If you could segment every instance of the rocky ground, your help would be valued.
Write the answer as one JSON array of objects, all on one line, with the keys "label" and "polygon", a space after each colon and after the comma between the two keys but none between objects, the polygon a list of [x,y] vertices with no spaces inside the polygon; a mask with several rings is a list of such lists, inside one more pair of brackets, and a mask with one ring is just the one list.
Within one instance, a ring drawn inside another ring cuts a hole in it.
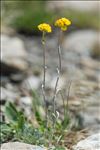
[{"label": "rocky ground", "polygon": [[[95,19],[93,18],[87,18],[86,13],[95,14],[99,9],[99,1],[61,1],[46,1],[46,9],[50,11],[58,12],[58,16],[61,10],[65,9],[67,13],[71,10],[72,12],[79,11],[79,14],[83,12],[85,15],[82,22],[81,18],[77,18],[73,19],[73,24],[79,23],[79,21],[83,23],[83,29],[79,30],[74,29],[74,25],[72,26],[73,32],[68,30],[67,34],[64,34],[62,42],[61,50],[62,64],[62,71],[59,84],[59,89],[64,89],[65,93],[65,101],[67,101],[67,98],[69,82],[72,81],[71,86],[69,100],[69,108],[72,119],[72,126],[81,130],[73,131],[67,134],[65,140],[65,144],[69,149],[66,148],[66,150],[100,150],[100,44],[99,31],[92,28],[98,26],[90,26],[91,22],[89,19]],[[29,120],[33,118],[31,109],[32,103],[32,90],[36,90],[39,94],[42,102],[42,95],[41,86],[43,75],[43,66],[42,64],[43,60],[42,56],[43,54],[43,48],[41,44],[41,36],[27,36],[16,33],[16,31],[8,27],[7,22],[14,22],[13,18],[16,18],[17,13],[20,14],[20,11],[14,8],[12,12],[10,6],[7,11],[7,7],[4,7],[2,2],[2,15],[6,14],[2,20],[1,37],[1,74],[1,81],[0,114],[1,120],[5,120],[4,113],[4,107],[6,102],[10,101],[15,103],[17,107],[23,109],[25,113]],[[56,68],[58,65],[57,42],[58,33],[55,32],[51,35],[47,36],[47,40],[46,45],[47,49],[46,54],[46,62],[47,66],[46,79],[46,87],[47,99],[50,105],[53,94],[56,80],[57,77]],[[17,142],[2,143],[1,150],[28,150],[45,150],[46,148],[38,146],[30,145],[25,143]],[[63,111],[63,104],[60,95],[58,95],[56,101],[57,108],[60,113],[61,118],[62,117]],[[88,20],[89,20],[85,30],[84,23]],[[42,107],[40,109],[41,113],[45,113]],[[15,14],[11,13],[15,10]],[[92,23],[97,24],[95,21]],[[6,2],[6,4],[10,2]]]},{"label": "rocky ground", "polygon": [[[99,143],[100,139],[100,135],[95,133],[97,133],[100,131],[100,48],[99,33],[97,30],[89,29],[82,30],[76,30],[64,35],[61,48],[62,66],[62,71],[58,89],[65,89],[65,102],[66,98],[69,82],[72,81],[69,100],[69,107],[70,111],[73,116],[73,123],[76,127],[78,126],[82,129],[86,129],[90,137],[80,142],[72,148],[75,150],[80,150],[83,148],[84,150],[99,150],[100,146]],[[16,33],[11,29],[7,28],[3,28],[3,32],[1,34],[1,71],[2,69],[1,78],[1,96],[0,100],[1,106],[0,115],[2,119],[4,119],[3,115],[4,109],[4,105],[6,101],[11,101],[21,108],[25,111],[25,115],[30,119],[32,114],[31,108],[32,100],[31,89],[36,90],[42,98],[41,86],[43,75],[43,68],[42,64],[43,60],[42,56],[43,54],[43,48],[41,44],[41,36],[36,36],[30,37],[21,35]],[[47,98],[50,103],[51,101],[57,76],[56,69],[58,63],[57,44],[57,40],[58,36],[56,32],[53,35],[47,36],[47,40],[46,47],[47,47],[46,56],[47,69],[46,76],[46,84]],[[62,104],[62,98],[58,95],[56,102],[57,108],[62,116],[63,111]],[[97,9],[97,3],[93,2],[90,7],[86,7],[85,3],[83,2],[84,7],[89,11]],[[72,5],[71,2],[67,2],[67,6],[77,9],[81,7],[78,5]],[[27,145],[21,145],[18,143],[9,143],[12,144],[17,144],[22,147],[25,146],[24,150],[29,146],[31,150],[35,147]],[[7,149],[8,145],[3,145],[1,150]],[[47,7],[54,9],[49,3]],[[57,3],[57,9],[59,8],[59,3]],[[62,8],[66,5],[62,3]],[[44,149],[40,148],[34,148],[37,149]],[[15,145],[11,146],[15,148]],[[83,145],[85,145],[84,149]]]},{"label": "rocky ground", "polygon": [[[100,120],[97,114],[99,110],[99,79],[99,75],[100,71],[99,64],[100,66],[99,58],[93,58],[92,53],[95,53],[95,45],[98,41],[98,32],[90,30],[84,30],[82,31],[77,31],[68,35],[69,36],[65,35],[62,46],[62,73],[61,78],[59,84],[59,88],[67,87],[67,82],[72,80],[72,85],[70,93],[70,99],[69,103],[73,103],[71,101],[77,105],[85,104],[83,111],[81,113],[84,117],[84,126],[91,124],[91,122],[93,126],[93,122],[98,124]],[[1,39],[1,53],[2,60],[1,62],[2,66],[1,87],[2,85],[1,92],[1,102],[8,100],[14,101],[19,100],[19,102],[23,102],[30,105],[31,101],[31,96],[30,98],[29,92],[31,88],[36,89],[41,89],[42,75],[42,52],[41,39],[36,37],[24,37],[20,35],[16,36],[15,34],[13,37],[6,35],[2,34]],[[47,90],[53,91],[54,87],[56,78],[56,68],[58,64],[57,45],[57,39],[54,34],[51,38],[47,37],[47,50],[46,54],[47,68],[48,66],[47,73],[46,82],[47,86]],[[61,104],[60,99],[57,103]],[[91,112],[93,112],[92,119],[91,116]],[[51,60],[52,57],[52,62]]]},{"label": "rocky ground", "polygon": [[[99,62],[100,54],[99,43],[98,38],[99,40],[99,35],[98,31],[92,30],[81,30],[70,33],[68,35],[64,35],[61,51],[62,53],[62,72],[59,84],[59,88],[65,88],[65,95],[67,95],[67,90],[70,79],[72,82],[70,93],[69,102],[69,108],[71,113],[74,114],[75,120],[74,124],[78,118],[78,121],[82,128],[86,128],[90,135],[100,132],[100,66],[100,60]],[[0,100],[1,104],[1,108],[0,112],[3,120],[4,105],[6,101],[10,101],[14,102],[19,106],[24,109],[26,116],[31,116],[31,110],[32,96],[30,93],[32,89],[38,90],[40,95],[42,96],[41,91],[42,75],[43,77],[42,66],[42,59],[43,49],[41,43],[41,37],[27,37],[13,33],[8,34],[2,33],[1,38],[1,58],[2,56],[1,65],[2,72],[1,77],[1,98]],[[57,38],[56,34],[48,36],[46,46],[47,46],[46,59],[47,64],[46,83],[47,96],[49,101],[51,100],[54,88],[57,75],[56,72],[56,68],[58,64],[57,45]],[[62,108],[62,100],[58,95],[57,102],[57,107]],[[62,113],[62,109],[60,109],[61,113]]]},{"label": "rocky ground", "polygon": [[[65,150],[99,150],[100,148],[100,134],[95,134],[91,136],[90,136],[84,140],[82,140],[75,145],[70,149],[65,148],[67,149]],[[24,143],[18,142],[8,142],[10,143],[6,143],[2,144],[1,149],[2,150],[46,150],[48,149],[42,146],[36,146]]]}]

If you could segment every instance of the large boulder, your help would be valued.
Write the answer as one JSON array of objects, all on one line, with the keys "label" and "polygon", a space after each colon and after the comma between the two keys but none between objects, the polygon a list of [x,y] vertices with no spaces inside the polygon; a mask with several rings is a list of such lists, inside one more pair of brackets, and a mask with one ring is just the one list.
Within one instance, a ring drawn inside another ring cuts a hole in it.
[{"label": "large boulder", "polygon": [[16,142],[7,142],[9,143],[5,143],[1,145],[1,150],[45,150],[47,149],[39,146],[36,146],[24,143]]},{"label": "large boulder", "polygon": [[67,51],[72,51],[76,53],[78,53],[78,55],[83,55],[81,56],[85,55],[85,56],[89,55],[95,43],[98,41],[99,33],[95,31],[91,30],[82,30],[84,31],[78,30],[80,31],[77,31],[68,35],[65,39],[63,45],[64,50],[66,50],[66,54],[67,56]]},{"label": "large boulder", "polygon": [[19,71],[22,71],[26,69],[28,65],[26,61],[27,55],[26,51],[25,50],[23,42],[20,38],[16,37],[10,37],[6,35],[2,34],[1,37],[1,64],[2,74],[6,74],[15,73]]},{"label": "large boulder", "polygon": [[73,150],[100,150],[100,133],[96,134],[95,134],[91,136],[90,136],[84,140],[81,140],[81,141],[77,143],[77,145],[73,147]]}]

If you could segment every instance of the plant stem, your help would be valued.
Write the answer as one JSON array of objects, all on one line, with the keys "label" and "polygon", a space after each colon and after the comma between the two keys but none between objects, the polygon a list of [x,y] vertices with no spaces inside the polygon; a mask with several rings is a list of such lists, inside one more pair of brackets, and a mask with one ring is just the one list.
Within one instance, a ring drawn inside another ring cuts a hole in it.
[{"label": "plant stem", "polygon": [[47,69],[46,64],[46,58],[45,54],[46,52],[45,39],[45,32],[43,32],[42,38],[43,52],[43,78],[42,89],[43,97],[45,105],[46,121],[46,127],[47,125],[47,109],[46,100],[45,89],[45,85],[46,71],[46,67]]},{"label": "plant stem", "polygon": [[58,50],[59,62],[59,71],[61,74],[61,48],[59,44],[58,46]]},{"label": "plant stem", "polygon": [[60,74],[58,67],[57,69],[57,74],[58,74],[56,82],[54,91],[53,104],[53,112],[55,115],[55,102],[57,93],[57,89],[60,76],[59,72]]},{"label": "plant stem", "polygon": [[[55,114],[56,109],[55,108],[55,104],[57,93],[57,89],[60,77],[61,71],[61,49],[60,44],[61,46],[61,41],[62,35],[61,37],[62,31],[59,32],[58,45],[58,61],[59,61],[57,69],[56,67],[57,72],[57,76],[58,74],[57,78],[54,91],[53,102],[53,113]],[[55,121],[54,122],[55,124]]]},{"label": "plant stem", "polygon": [[58,51],[59,63],[59,71],[61,74],[61,67],[62,69],[61,62],[61,49],[62,37],[62,30],[59,31],[58,46]]},{"label": "plant stem", "polygon": [[45,54],[46,50],[45,43],[45,32],[43,32],[42,40],[43,48],[43,67],[44,73],[43,78],[43,82],[44,88],[43,86],[44,90],[45,92],[45,80],[46,68],[46,60],[45,56],[46,58]]}]

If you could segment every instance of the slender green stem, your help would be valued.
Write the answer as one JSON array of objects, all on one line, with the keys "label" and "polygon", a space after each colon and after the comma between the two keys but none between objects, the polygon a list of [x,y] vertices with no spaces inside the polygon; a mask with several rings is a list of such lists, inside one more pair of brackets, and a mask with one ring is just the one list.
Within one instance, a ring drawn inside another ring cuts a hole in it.
[{"label": "slender green stem", "polygon": [[45,80],[46,68],[46,58],[45,53],[46,53],[45,40],[45,32],[43,32],[42,40],[43,48],[43,68],[44,72],[43,79],[43,84],[44,88],[43,86],[45,92]]},{"label": "slender green stem", "polygon": [[46,72],[46,59],[45,52],[46,54],[46,49],[45,42],[46,44],[45,37],[45,32],[43,32],[42,38],[43,52],[43,78],[42,89],[43,97],[45,105],[46,121],[46,126],[47,124],[47,114],[48,112],[46,102],[45,88],[45,84]]},{"label": "slender green stem", "polygon": [[62,34],[63,34],[62,30],[59,31],[58,42],[58,51],[59,63],[59,71],[61,74],[61,67],[62,69],[61,63],[62,65],[61,58],[61,48],[62,38]]},{"label": "slender green stem", "polygon": [[58,50],[59,62],[59,71],[61,74],[61,66],[62,68],[61,63],[61,48],[59,44],[58,46]]}]

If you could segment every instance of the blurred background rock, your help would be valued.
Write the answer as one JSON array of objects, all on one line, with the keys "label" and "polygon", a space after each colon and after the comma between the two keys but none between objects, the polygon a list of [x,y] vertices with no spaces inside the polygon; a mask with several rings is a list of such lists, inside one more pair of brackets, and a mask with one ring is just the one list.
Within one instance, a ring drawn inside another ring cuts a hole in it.
[{"label": "blurred background rock", "polygon": [[[37,30],[37,25],[43,22],[49,23],[52,25],[57,18],[64,17],[68,18],[72,21],[72,25],[68,29],[68,31],[64,33],[64,37],[62,47],[62,74],[61,79],[59,83],[59,87],[67,89],[67,84],[69,80],[73,80],[70,95],[69,106],[70,104],[70,110],[74,115],[76,119],[81,127],[88,127],[90,132],[94,132],[99,130],[100,122],[100,85],[100,36],[99,32],[100,26],[100,1],[46,1],[48,0],[40,1],[12,1],[2,0],[1,3],[1,62],[1,102],[2,106],[0,111],[3,112],[5,102],[9,100],[15,102],[18,106],[22,107],[25,111],[26,116],[30,116],[28,115],[31,114],[31,108],[32,96],[30,93],[31,89],[38,90],[41,95],[42,69],[42,58],[41,33]],[[57,46],[57,34],[58,30],[54,27],[53,33],[47,36],[47,54],[46,52],[48,70],[46,80],[47,91],[47,95],[51,101],[52,93],[54,88],[56,76],[56,71],[55,69],[58,63]],[[58,108],[62,107],[62,102],[60,97],[58,97],[57,102],[57,106]]]}]

